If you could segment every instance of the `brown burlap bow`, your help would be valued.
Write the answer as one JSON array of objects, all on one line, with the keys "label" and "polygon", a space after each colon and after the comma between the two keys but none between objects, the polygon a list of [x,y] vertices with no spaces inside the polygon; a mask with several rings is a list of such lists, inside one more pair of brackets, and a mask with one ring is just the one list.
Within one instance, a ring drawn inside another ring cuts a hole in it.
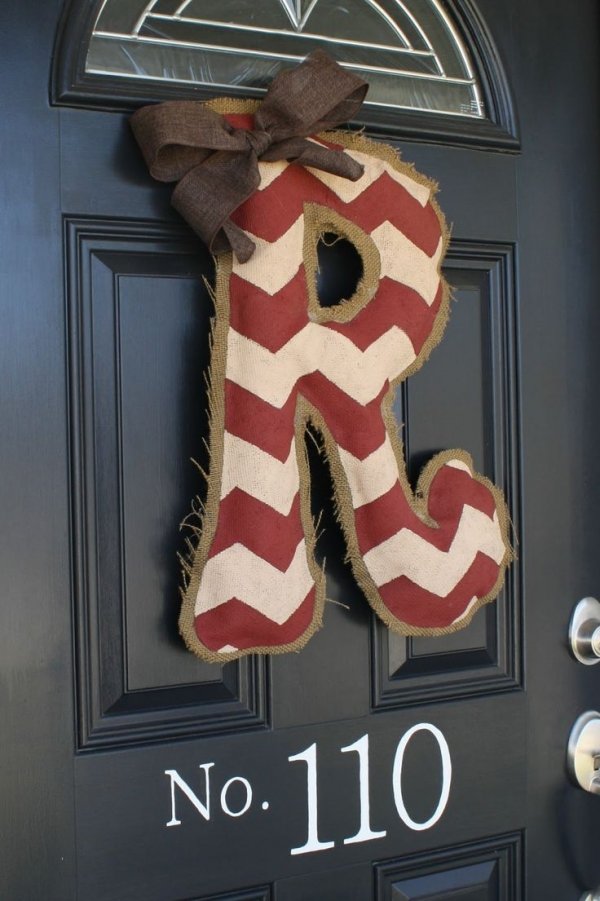
[{"label": "brown burlap bow", "polygon": [[179,181],[172,195],[172,204],[215,254],[232,249],[240,262],[247,262],[256,247],[246,233],[228,218],[260,185],[258,160],[269,161],[283,160],[320,169],[355,181],[362,175],[363,167],[348,155],[308,140],[308,136],[337,126],[354,118],[367,92],[368,84],[342,68],[322,51],[316,51],[295,69],[282,71],[275,77],[254,117],[254,128],[250,130],[235,128],[224,117],[197,101],[170,101],[141,108],[131,117],[131,124],[152,176],[163,182]]}]

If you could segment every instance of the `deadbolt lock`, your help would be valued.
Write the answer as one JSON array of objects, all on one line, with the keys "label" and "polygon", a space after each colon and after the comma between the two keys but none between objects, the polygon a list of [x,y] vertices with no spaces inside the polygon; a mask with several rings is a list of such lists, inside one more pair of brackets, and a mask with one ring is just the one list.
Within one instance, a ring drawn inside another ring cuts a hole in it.
[{"label": "deadbolt lock", "polygon": [[596,711],[587,711],[579,717],[572,728],[568,743],[567,766],[570,777],[576,785],[593,794],[600,794],[600,713]]}]

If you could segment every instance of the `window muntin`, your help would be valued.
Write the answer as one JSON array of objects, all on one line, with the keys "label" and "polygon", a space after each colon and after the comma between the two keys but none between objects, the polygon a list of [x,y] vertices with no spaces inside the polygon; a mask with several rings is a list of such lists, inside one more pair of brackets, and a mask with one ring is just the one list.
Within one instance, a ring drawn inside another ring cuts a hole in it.
[{"label": "window muntin", "polygon": [[482,95],[467,48],[441,0],[235,0],[104,0],[95,22],[86,57],[85,72],[90,75],[106,75],[153,82],[210,87],[232,93],[260,95],[280,68],[296,64],[318,46],[370,83],[367,106],[415,110],[479,119],[486,118]]}]

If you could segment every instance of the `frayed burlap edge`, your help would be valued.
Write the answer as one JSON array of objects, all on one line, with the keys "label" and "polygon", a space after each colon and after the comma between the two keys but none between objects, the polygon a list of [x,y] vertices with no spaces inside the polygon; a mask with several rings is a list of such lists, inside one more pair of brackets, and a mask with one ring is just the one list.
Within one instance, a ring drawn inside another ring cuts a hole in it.
[{"label": "frayed burlap edge", "polygon": [[[381,264],[380,254],[374,241],[364,230],[332,209],[315,203],[311,202],[304,205],[304,230],[303,257],[307,287],[309,319],[314,322],[321,323],[331,322],[348,323],[370,302],[379,287]],[[356,249],[362,261],[363,271],[354,292],[350,298],[341,300],[336,306],[330,307],[321,306],[317,292],[318,260],[318,242],[329,231],[351,242]]]},{"label": "frayed burlap edge", "polygon": [[[402,489],[413,512],[428,525],[436,527],[427,512],[428,491],[435,474],[449,459],[459,459],[467,464],[475,479],[488,488],[495,498],[503,540],[506,549],[494,587],[472,607],[464,618],[446,627],[430,629],[411,626],[397,619],[384,604],[359,550],[351,493],[336,444],[321,414],[303,398],[299,397],[295,418],[295,444],[300,482],[300,506],[309,568],[315,583],[315,607],[310,625],[296,641],[278,646],[258,646],[225,653],[214,652],[201,642],[194,628],[196,599],[203,571],[216,531],[220,502],[224,446],[225,414],[224,386],[226,369],[227,337],[230,325],[229,285],[233,261],[231,252],[216,259],[216,275],[214,292],[215,316],[212,326],[208,395],[209,411],[209,468],[206,500],[201,510],[196,509],[182,521],[182,528],[191,528],[195,540],[188,539],[188,557],[180,556],[183,582],[179,629],[188,649],[205,661],[223,664],[251,654],[276,654],[301,650],[321,626],[325,599],[325,574],[315,561],[316,530],[310,507],[310,474],[304,434],[309,421],[321,432],[333,479],[336,514],[347,541],[347,556],[356,579],[372,608],[390,629],[402,635],[423,636],[442,636],[466,627],[479,608],[496,597],[503,585],[505,570],[514,556],[509,541],[509,516],[502,492],[485,477],[474,473],[472,459],[467,452],[459,450],[446,451],[433,457],[424,468],[414,494],[408,481],[402,445],[392,411],[392,404],[397,386],[421,367],[443,336],[449,313],[450,288],[441,271],[450,235],[444,216],[435,199],[438,185],[404,161],[393,147],[372,141],[361,134],[334,130],[319,136],[349,149],[354,149],[383,160],[431,190],[430,200],[440,224],[443,242],[438,268],[443,293],[432,331],[415,360],[391,385],[382,402],[382,415],[393,447]],[[319,321],[350,321],[376,292],[379,280],[379,252],[360,227],[330,210],[309,204],[316,233],[304,242],[312,270],[308,282],[310,314]],[[316,247],[320,234],[329,229],[355,242],[363,260],[364,272],[355,295],[337,308],[319,308],[316,293]],[[219,113],[247,114],[256,112],[259,101],[219,98],[206,104]],[[371,246],[378,252],[375,260]]]},{"label": "frayed burlap edge", "polygon": [[464,616],[448,626],[428,628],[408,624],[395,617],[384,603],[377,587],[368,571],[359,548],[350,488],[340,457],[338,447],[321,413],[303,400],[306,416],[321,434],[325,453],[332,474],[336,517],[342,528],[347,546],[347,560],[351,565],[354,576],[373,610],[392,631],[404,636],[423,637],[440,637],[465,628],[479,609],[496,598],[502,587],[506,569],[514,557],[509,536],[510,520],[503,493],[487,478],[475,472],[471,455],[464,450],[454,449],[441,452],[430,459],[422,471],[414,494],[407,478],[402,443],[398,435],[396,422],[391,408],[394,396],[394,388],[386,396],[382,404],[382,412],[395,454],[402,490],[413,512],[423,522],[434,529],[440,527],[428,514],[429,489],[437,473],[450,459],[464,462],[475,480],[489,489],[495,500],[505,553],[499,565],[498,577],[490,591],[476,601]]},{"label": "frayed burlap edge", "polygon": [[[311,515],[310,494],[310,479],[307,449],[303,437],[307,421],[297,413],[295,417],[295,446],[300,482],[300,501],[301,519],[305,538],[308,565],[315,584],[315,605],[312,620],[308,628],[295,642],[276,646],[259,646],[228,653],[218,653],[205,646],[200,640],[194,628],[196,599],[202,575],[216,531],[221,495],[225,423],[225,397],[224,386],[226,369],[227,339],[230,323],[229,285],[233,262],[232,254],[228,253],[218,258],[214,293],[215,315],[212,327],[212,347],[208,389],[209,417],[209,468],[206,500],[201,511],[195,510],[183,520],[182,528],[191,528],[198,544],[191,546],[189,558],[180,557],[184,583],[179,621],[179,630],[189,650],[208,662],[224,663],[252,653],[281,653],[300,650],[321,626],[325,597],[325,574],[315,560],[316,529]],[[196,518],[198,523],[189,522],[191,518]]]}]

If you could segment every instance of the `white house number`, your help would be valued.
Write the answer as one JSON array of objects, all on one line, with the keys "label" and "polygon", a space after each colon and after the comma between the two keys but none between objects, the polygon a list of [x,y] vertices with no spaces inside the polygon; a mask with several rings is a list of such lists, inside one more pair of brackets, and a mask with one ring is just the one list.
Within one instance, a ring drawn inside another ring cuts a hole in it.
[{"label": "white house number", "polygon": [[[399,741],[396,749],[392,771],[391,784],[396,810],[402,822],[413,831],[427,830],[436,824],[443,815],[449,798],[452,776],[452,763],[448,744],[441,730],[429,723],[419,723],[410,728]],[[402,774],[405,751],[412,738],[419,732],[429,732],[438,744],[441,759],[442,781],[440,794],[436,808],[426,821],[417,821],[412,818],[405,805],[402,790]],[[313,743],[303,751],[288,757],[288,762],[306,764],[307,837],[304,845],[290,849],[291,856],[323,851],[335,847],[335,841],[323,841],[319,836],[318,795],[317,785],[318,757],[317,743]],[[387,830],[374,830],[371,823],[369,767],[369,735],[365,734],[355,742],[339,749],[341,753],[356,753],[358,760],[359,825],[356,832],[343,840],[344,845],[372,841],[386,836]],[[206,821],[210,821],[213,802],[211,787],[211,770],[215,763],[211,762],[199,765],[205,776],[202,797],[198,796],[174,769],[164,770],[170,781],[171,817],[165,826],[172,827],[182,824],[177,814],[177,800],[183,794]],[[249,811],[254,801],[252,786],[243,776],[233,776],[224,783],[219,794],[220,809],[229,817],[241,817]],[[235,805],[231,798],[231,788],[238,786],[235,792]],[[269,802],[265,800],[261,805],[263,810],[269,810]]]}]

